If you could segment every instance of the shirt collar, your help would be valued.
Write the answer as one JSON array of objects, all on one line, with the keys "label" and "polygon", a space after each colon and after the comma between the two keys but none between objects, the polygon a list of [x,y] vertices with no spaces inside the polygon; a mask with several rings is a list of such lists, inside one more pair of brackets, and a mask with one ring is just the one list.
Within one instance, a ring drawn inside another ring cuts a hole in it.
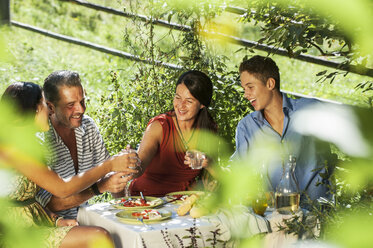
[{"label": "shirt collar", "polygon": [[86,126],[83,122],[84,115],[82,118],[82,123],[79,127],[75,129],[75,133],[77,134],[77,133],[81,134],[82,137],[85,133],[86,131]]},{"label": "shirt collar", "polygon": [[283,111],[285,114],[289,114],[295,110],[295,107],[293,102],[291,98],[287,97],[287,94],[283,93],[282,92],[283,100]]},{"label": "shirt collar", "polygon": [[[58,134],[56,130],[54,128],[49,118],[49,124],[50,130],[48,132],[55,138],[56,142],[57,143],[59,144],[63,142],[61,138]],[[78,135],[83,136],[85,134],[86,130],[86,125],[82,122],[81,126],[75,129],[75,134]],[[83,117],[84,119],[84,116]]]},{"label": "shirt collar", "polygon": [[251,114],[253,119],[258,122],[262,125],[264,124],[264,120],[265,120],[263,115],[262,112],[263,111],[255,111]]},{"label": "shirt collar", "polygon": [[[294,111],[295,107],[293,102],[286,94],[282,93],[283,103],[283,112],[288,115],[290,113]],[[265,120],[264,115],[263,117],[262,111],[255,111],[251,114],[253,118],[253,119],[258,122],[262,125],[264,124]]]}]

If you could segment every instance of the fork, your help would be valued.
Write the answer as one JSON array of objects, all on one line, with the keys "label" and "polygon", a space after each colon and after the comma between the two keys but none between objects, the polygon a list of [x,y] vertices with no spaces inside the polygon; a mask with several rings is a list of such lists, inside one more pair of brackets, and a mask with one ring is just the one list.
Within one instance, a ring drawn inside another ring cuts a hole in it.
[{"label": "fork", "polygon": [[118,205],[123,204],[129,201],[130,201],[134,200],[130,197],[128,197],[127,200],[126,200],[123,202],[119,202],[113,205]]},{"label": "fork", "polygon": [[151,230],[155,229],[154,228],[148,225],[144,222],[142,217],[138,217],[137,220],[141,222],[147,229]]},{"label": "fork", "polygon": [[142,192],[140,192],[141,199],[142,198],[145,202],[146,203],[147,202]]}]

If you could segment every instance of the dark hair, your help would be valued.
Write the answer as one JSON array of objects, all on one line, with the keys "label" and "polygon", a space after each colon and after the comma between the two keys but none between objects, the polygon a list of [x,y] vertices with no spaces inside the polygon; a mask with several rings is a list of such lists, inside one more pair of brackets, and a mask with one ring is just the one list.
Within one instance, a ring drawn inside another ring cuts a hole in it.
[{"label": "dark hair", "polygon": [[217,126],[215,122],[208,111],[208,108],[210,104],[212,99],[213,87],[212,83],[209,77],[204,73],[200,71],[194,70],[189,70],[191,71],[184,72],[179,78],[176,84],[177,87],[180,84],[184,84],[188,89],[193,97],[195,97],[199,102],[205,106],[204,108],[200,109],[195,122],[193,125],[194,128],[204,129],[209,130],[215,132],[217,131]]},{"label": "dark hair", "polygon": [[254,56],[248,60],[244,61],[240,64],[239,70],[240,74],[245,71],[246,71],[251,74],[252,74],[260,80],[265,84],[269,78],[273,78],[275,81],[275,88],[280,91],[280,78],[279,69],[275,62],[270,58],[269,57],[265,57],[258,55]]},{"label": "dark hair", "polygon": [[61,86],[76,87],[81,87],[82,89],[81,81],[78,73],[76,72],[69,71],[65,70],[59,70],[61,71],[56,71],[50,74],[44,81],[44,83],[43,88],[46,100],[51,101],[54,105],[58,105],[57,104],[60,99],[59,93],[59,89]]},{"label": "dark hair", "polygon": [[2,102],[6,100],[14,103],[17,108],[23,113],[35,113],[37,109],[37,105],[41,103],[42,95],[42,90],[40,86],[34,83],[28,82],[16,82],[7,87],[1,98]]}]

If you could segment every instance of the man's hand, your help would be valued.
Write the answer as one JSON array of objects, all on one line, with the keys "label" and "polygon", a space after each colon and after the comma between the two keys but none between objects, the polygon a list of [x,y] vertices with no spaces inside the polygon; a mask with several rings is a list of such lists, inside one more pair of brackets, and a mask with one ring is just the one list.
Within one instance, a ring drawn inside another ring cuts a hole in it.
[{"label": "man's hand", "polygon": [[128,176],[128,173],[124,172],[119,172],[112,174],[109,176],[107,176],[97,183],[100,193],[107,191],[111,193],[116,193],[120,192],[124,190],[127,183],[132,177],[133,176]]},{"label": "man's hand", "polygon": [[127,174],[133,173],[137,173],[136,167],[140,164],[141,164],[140,160],[135,150],[128,150],[124,149],[124,150],[108,159],[106,162],[108,162],[110,167],[110,171],[117,172],[127,172]]}]

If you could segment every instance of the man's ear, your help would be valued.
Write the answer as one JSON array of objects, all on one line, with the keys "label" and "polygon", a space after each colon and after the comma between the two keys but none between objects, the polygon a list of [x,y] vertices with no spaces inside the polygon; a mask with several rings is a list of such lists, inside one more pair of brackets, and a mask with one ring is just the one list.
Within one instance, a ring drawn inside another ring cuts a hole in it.
[{"label": "man's ear", "polygon": [[46,103],[48,107],[49,111],[49,116],[50,116],[55,113],[55,107],[53,103],[49,101],[46,102]]},{"label": "man's ear", "polygon": [[266,87],[270,90],[273,90],[275,87],[276,82],[275,79],[270,77],[270,79],[269,77],[266,83]]},{"label": "man's ear", "polygon": [[201,104],[200,109],[203,109],[205,106],[206,105]]}]

